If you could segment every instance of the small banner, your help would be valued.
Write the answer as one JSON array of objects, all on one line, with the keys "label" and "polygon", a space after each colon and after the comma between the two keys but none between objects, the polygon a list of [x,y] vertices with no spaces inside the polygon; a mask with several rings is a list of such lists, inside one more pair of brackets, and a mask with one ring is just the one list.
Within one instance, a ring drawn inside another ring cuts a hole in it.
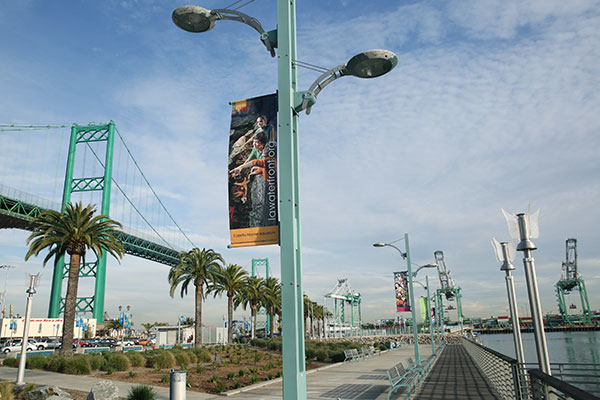
[{"label": "small banner", "polygon": [[397,312],[406,312],[411,311],[409,298],[408,295],[407,272],[408,271],[394,272],[394,276],[395,292]]},{"label": "small banner", "polygon": [[233,102],[230,134],[228,167],[229,175],[229,210],[231,247],[238,247],[275,244],[279,243],[278,199],[277,190],[277,135],[276,131],[277,121],[277,94],[264,96]]},{"label": "small banner", "polygon": [[425,297],[420,297],[420,307],[421,317],[423,321],[428,321],[427,298]]},{"label": "small banner", "polygon": [[437,324],[435,316],[435,307],[431,307],[431,316],[432,324]]}]

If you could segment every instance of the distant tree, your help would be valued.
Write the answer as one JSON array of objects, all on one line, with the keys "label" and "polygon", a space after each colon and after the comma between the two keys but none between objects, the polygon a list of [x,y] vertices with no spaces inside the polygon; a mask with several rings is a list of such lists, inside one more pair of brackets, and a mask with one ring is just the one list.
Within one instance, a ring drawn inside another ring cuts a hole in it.
[{"label": "distant tree", "polygon": [[237,303],[242,305],[245,310],[248,306],[251,311],[251,337],[253,340],[256,336],[256,321],[258,308],[261,304],[264,298],[264,279],[259,277],[253,276],[255,277],[246,277],[243,284],[240,295],[237,300]]},{"label": "distant tree", "polygon": [[218,253],[211,249],[201,249],[195,248],[188,252],[180,252],[180,263],[171,268],[168,277],[170,285],[170,296],[173,297],[177,286],[181,285],[181,298],[187,293],[189,284],[192,283],[195,287],[195,320],[195,333],[194,338],[195,346],[198,347],[202,345],[202,305],[205,295],[204,291],[212,279],[213,274],[224,262],[223,257]]},{"label": "distant tree", "polygon": [[42,250],[50,249],[43,262],[44,267],[51,258],[55,257],[55,268],[57,260],[66,253],[70,255],[67,287],[63,318],[63,330],[61,354],[69,354],[73,352],[73,343],[79,273],[81,264],[85,262],[86,250],[91,249],[99,259],[106,251],[119,261],[125,252],[123,245],[117,236],[120,232],[121,224],[104,215],[95,215],[96,209],[92,204],[84,208],[81,203],[67,204],[62,212],[48,210],[38,215],[32,222],[35,228],[27,240],[29,248],[24,260],[27,260],[32,256],[37,256]]},{"label": "distant tree", "polygon": [[269,332],[269,336],[272,337],[273,335],[275,323],[275,315],[280,307],[281,299],[281,285],[277,279],[273,277],[270,277],[265,280],[264,289],[264,295],[262,303],[265,308],[270,321]]},{"label": "distant tree", "polygon": [[221,266],[214,272],[214,279],[212,283],[209,287],[210,292],[214,293],[214,296],[221,296],[224,292],[227,296],[228,300],[227,304],[228,314],[228,342],[232,344],[233,338],[233,332],[232,325],[233,321],[234,299],[237,296],[241,293],[247,273],[242,267],[236,264],[230,264],[225,268]]}]

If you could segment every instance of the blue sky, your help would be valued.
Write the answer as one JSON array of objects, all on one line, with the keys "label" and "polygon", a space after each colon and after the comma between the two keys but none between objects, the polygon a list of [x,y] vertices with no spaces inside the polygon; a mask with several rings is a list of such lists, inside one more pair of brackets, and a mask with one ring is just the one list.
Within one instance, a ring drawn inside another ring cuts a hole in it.
[{"label": "blue sky", "polygon": [[[304,290],[317,302],[343,277],[362,294],[364,320],[395,317],[392,272],[406,267],[394,249],[373,249],[372,242],[390,242],[409,232],[413,263],[433,263],[433,251],[442,250],[454,278],[463,291],[464,312],[470,317],[508,314],[503,274],[490,246],[490,238],[509,239],[501,207],[515,213],[540,208],[540,234],[534,254],[544,312],[557,312],[554,285],[560,276],[566,237],[578,238],[579,268],[586,282],[593,310],[600,307],[599,195],[598,120],[600,77],[600,5],[598,1],[374,1],[304,0],[297,5],[298,59],[330,68],[367,49],[384,48],[396,52],[400,63],[390,74],[373,80],[341,79],[324,89],[310,115],[300,117],[301,177]],[[1,0],[0,124],[63,124],[114,121],[148,179],[195,244],[221,251],[227,262],[250,266],[251,259],[268,257],[276,277],[280,271],[278,246],[229,250],[225,159],[231,110],[228,102],[276,91],[276,60],[268,55],[254,31],[241,24],[223,20],[209,33],[193,34],[177,29],[169,16],[177,4],[170,1],[91,1],[57,2]],[[118,305],[131,305],[135,321],[176,321],[176,316],[193,314],[193,296],[172,299],[168,296],[167,267],[126,256],[121,265],[109,260],[106,309],[113,316]],[[24,154],[52,142],[65,152],[67,129],[38,133],[41,139],[25,139],[26,134],[1,133],[0,183],[36,194],[34,179],[25,179],[8,166],[47,172],[60,182],[64,157],[52,155],[46,168]],[[8,274],[7,301],[24,310],[24,271],[44,274],[33,312],[41,316],[46,310],[52,269],[41,267],[41,258],[24,262],[26,232],[4,230],[0,232],[0,263],[18,266]],[[266,30],[275,29],[275,1],[257,0],[240,10],[259,19]],[[205,323],[220,324],[226,311],[224,300],[207,300]],[[517,258],[515,275],[520,313],[528,314],[522,262]],[[300,69],[299,89],[307,89],[319,74]],[[219,9],[229,4],[208,0],[200,6]]]}]

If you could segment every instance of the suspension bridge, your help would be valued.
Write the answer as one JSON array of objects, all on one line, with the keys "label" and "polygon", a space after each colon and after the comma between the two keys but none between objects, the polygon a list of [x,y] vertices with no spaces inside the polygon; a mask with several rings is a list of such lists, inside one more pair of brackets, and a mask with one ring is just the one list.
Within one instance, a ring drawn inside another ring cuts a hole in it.
[{"label": "suspension bridge", "polygon": [[[4,149],[0,158],[0,228],[33,230],[32,219],[49,208],[60,212],[64,205],[73,202],[98,205],[100,213],[122,223],[123,229],[119,236],[127,254],[170,266],[178,264],[180,251],[196,246],[176,222],[144,174],[114,122],[104,124],[72,125],[0,125],[0,148]],[[80,271],[80,278],[91,278],[95,281],[93,294],[77,297],[77,312],[90,312],[99,323],[103,321],[104,309],[107,255],[103,255],[99,259],[85,262]],[[68,266],[62,258],[57,260],[54,266],[48,314],[48,318],[56,318],[64,309],[63,281],[68,277]],[[70,134],[65,134],[70,128]]]}]

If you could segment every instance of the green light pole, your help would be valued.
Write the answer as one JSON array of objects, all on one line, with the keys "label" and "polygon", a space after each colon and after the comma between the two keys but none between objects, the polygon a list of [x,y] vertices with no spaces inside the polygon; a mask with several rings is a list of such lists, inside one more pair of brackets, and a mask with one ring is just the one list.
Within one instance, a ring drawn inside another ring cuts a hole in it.
[{"label": "green light pole", "polygon": [[409,244],[408,234],[404,235],[405,252],[403,252],[397,247],[392,244],[386,243],[376,243],[372,245],[375,247],[383,247],[387,246],[396,249],[405,260],[406,258],[407,266],[407,271],[409,287],[409,291],[411,310],[414,345],[415,361],[418,366],[420,363],[420,359],[417,327],[416,320],[415,303],[414,299],[413,280],[413,275],[411,267],[410,253]]},{"label": "green light pole", "polygon": [[384,50],[372,50],[361,53],[350,59],[348,63],[325,71],[311,86],[307,91],[297,91],[297,64],[302,63],[297,60],[296,41],[296,21],[295,0],[277,0],[277,29],[266,33],[260,23],[254,18],[235,10],[224,9],[212,10],[190,5],[177,8],[172,15],[173,22],[183,30],[196,33],[208,31],[213,28],[217,20],[231,20],[242,22],[256,30],[260,35],[260,39],[274,58],[274,48],[278,48],[278,106],[279,154],[280,244],[282,299],[282,318],[285,322],[282,329],[283,349],[283,398],[288,399],[306,399],[306,389],[301,251],[298,115],[303,109],[309,112],[319,93],[326,85],[341,77],[350,75],[362,78],[372,78],[385,74],[395,67],[398,61],[397,57],[394,53]]}]

